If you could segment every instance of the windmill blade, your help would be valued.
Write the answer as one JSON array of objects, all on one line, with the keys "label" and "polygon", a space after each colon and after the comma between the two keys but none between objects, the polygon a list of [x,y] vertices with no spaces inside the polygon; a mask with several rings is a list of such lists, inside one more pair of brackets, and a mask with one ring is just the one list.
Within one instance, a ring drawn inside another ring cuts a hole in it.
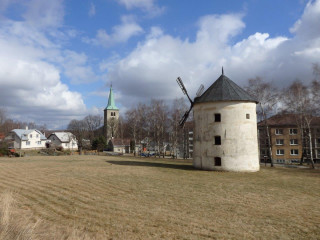
[{"label": "windmill blade", "polygon": [[185,112],[184,116],[182,118],[179,122],[180,127],[183,127],[185,123],[188,118],[191,111],[193,107],[193,104],[192,104],[189,110]]},{"label": "windmill blade", "polygon": [[193,104],[193,102],[189,96],[185,87],[183,83],[181,78],[179,77],[178,76],[177,80],[176,80],[183,93],[187,96],[191,104]]},{"label": "windmill blade", "polygon": [[187,93],[187,91],[183,83],[181,78],[179,77],[178,76],[177,80],[176,80],[183,93],[186,95]]},{"label": "windmill blade", "polygon": [[204,88],[204,86],[205,85],[201,84],[196,94],[197,97],[201,96],[203,92]]}]

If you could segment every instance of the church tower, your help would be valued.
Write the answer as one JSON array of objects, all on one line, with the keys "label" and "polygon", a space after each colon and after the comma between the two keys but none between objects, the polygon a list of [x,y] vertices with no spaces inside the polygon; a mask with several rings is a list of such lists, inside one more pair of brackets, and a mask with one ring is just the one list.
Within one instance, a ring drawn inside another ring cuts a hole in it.
[{"label": "church tower", "polygon": [[107,141],[114,138],[116,134],[118,129],[119,110],[120,109],[116,107],[113,95],[112,86],[111,84],[109,95],[107,107],[104,110],[104,135]]}]

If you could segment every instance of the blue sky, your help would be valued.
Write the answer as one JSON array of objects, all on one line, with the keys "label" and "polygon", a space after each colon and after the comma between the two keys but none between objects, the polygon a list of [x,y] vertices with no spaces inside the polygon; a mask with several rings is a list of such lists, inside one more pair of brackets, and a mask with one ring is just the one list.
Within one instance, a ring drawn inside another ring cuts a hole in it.
[{"label": "blue sky", "polygon": [[33,121],[40,124],[46,124],[50,128],[60,128],[66,126],[72,118],[80,119],[89,114],[101,114],[107,103],[107,95],[111,81],[114,87],[116,102],[123,112],[139,102],[147,102],[152,98],[171,100],[182,95],[175,81],[177,76],[181,76],[190,92],[193,96],[199,85],[203,83],[207,89],[219,76],[223,65],[227,76],[243,87],[248,79],[259,76],[282,87],[297,79],[308,81],[313,79],[312,64],[320,62],[320,8],[320,1],[292,0],[249,0],[245,1],[233,0],[216,1],[176,0],[98,0],[94,1],[64,0],[51,1],[39,0],[0,0],[0,107],[5,108],[9,116],[18,120]]}]

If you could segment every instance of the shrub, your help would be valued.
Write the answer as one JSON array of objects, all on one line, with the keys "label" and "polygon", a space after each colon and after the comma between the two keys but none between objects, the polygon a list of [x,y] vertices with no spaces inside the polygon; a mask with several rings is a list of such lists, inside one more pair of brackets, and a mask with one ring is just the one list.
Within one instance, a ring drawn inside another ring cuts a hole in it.
[{"label": "shrub", "polygon": [[63,151],[65,149],[61,146],[59,146],[55,148],[57,149],[55,150],[59,151]]},{"label": "shrub", "polygon": [[0,156],[8,156],[10,152],[9,150],[4,148],[0,148]]}]

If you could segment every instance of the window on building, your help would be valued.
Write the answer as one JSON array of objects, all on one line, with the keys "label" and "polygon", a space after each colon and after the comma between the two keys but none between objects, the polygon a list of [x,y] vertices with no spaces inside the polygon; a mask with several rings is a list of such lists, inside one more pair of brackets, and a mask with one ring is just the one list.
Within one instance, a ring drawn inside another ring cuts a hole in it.
[{"label": "window on building", "polygon": [[250,119],[250,114],[246,114],[246,119]]},{"label": "window on building", "polygon": [[293,155],[298,155],[299,154],[298,149],[291,149],[290,154]]},{"label": "window on building", "polygon": [[296,135],[298,133],[298,129],[294,128],[293,128],[289,130],[290,135]]},{"label": "window on building", "polygon": [[268,152],[270,152],[266,149],[261,149],[260,152],[260,154],[264,156],[268,155]]},{"label": "window on building", "polygon": [[26,141],[26,145],[29,146],[30,145],[30,141]]},{"label": "window on building", "polygon": [[37,141],[37,144],[40,145],[41,145],[41,141]]},{"label": "window on building", "polygon": [[276,145],[284,145],[284,139],[276,139]]},{"label": "window on building", "polygon": [[32,138],[32,134],[30,134],[30,138]]},{"label": "window on building", "polygon": [[276,155],[284,155],[284,149],[277,149],[276,151]]},{"label": "window on building", "polygon": [[215,136],[215,145],[221,145],[221,136]]},{"label": "window on building", "polygon": [[283,159],[277,159],[277,161],[276,159],[277,163],[285,163],[285,160]]},{"label": "window on building", "polygon": [[298,145],[298,139],[290,139],[290,145]]},{"label": "window on building", "polygon": [[278,135],[283,135],[283,129],[275,129],[275,134]]},{"label": "window on building", "polygon": [[215,122],[221,122],[221,114],[215,114]]},{"label": "window on building", "polygon": [[40,137],[39,136],[39,134],[36,134],[36,138]]},{"label": "window on building", "polygon": [[215,156],[214,161],[215,166],[221,166],[221,158],[220,157],[216,157]]}]

